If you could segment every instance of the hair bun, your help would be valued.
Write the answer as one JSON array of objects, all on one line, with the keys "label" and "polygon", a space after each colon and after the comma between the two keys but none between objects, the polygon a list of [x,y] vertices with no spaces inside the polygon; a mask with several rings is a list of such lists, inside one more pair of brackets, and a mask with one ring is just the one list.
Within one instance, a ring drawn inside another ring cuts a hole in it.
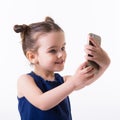
[{"label": "hair bun", "polygon": [[14,31],[17,33],[21,32],[26,31],[26,30],[28,26],[24,24],[22,25],[14,25]]},{"label": "hair bun", "polygon": [[54,20],[50,17],[47,16],[45,19],[45,22],[50,23],[54,23]]}]

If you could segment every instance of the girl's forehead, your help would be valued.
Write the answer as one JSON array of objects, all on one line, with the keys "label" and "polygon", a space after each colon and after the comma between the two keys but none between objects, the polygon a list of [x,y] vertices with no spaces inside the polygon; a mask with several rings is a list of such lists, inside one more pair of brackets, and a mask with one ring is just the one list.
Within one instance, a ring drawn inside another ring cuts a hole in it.
[{"label": "girl's forehead", "polygon": [[41,46],[47,46],[45,47],[54,46],[58,46],[64,44],[65,42],[64,32],[50,32],[52,33],[47,33],[43,35],[38,38],[38,44]]}]

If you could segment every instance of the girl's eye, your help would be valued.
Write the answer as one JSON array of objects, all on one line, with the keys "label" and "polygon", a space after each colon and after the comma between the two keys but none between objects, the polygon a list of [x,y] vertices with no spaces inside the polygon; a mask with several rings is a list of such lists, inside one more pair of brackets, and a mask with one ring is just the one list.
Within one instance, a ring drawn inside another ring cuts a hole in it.
[{"label": "girl's eye", "polygon": [[61,50],[64,51],[65,49],[65,47],[62,47]]},{"label": "girl's eye", "polygon": [[48,52],[52,53],[54,53],[58,52],[54,49],[53,49]]}]

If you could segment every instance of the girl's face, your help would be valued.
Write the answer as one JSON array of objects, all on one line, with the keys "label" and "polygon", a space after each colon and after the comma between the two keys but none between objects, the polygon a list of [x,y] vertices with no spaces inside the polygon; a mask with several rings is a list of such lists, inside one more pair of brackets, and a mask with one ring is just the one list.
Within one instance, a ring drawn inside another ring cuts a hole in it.
[{"label": "girl's face", "polygon": [[41,36],[40,38],[39,36],[37,43],[39,47],[37,53],[37,62],[38,60],[37,68],[39,68],[39,70],[43,70],[48,72],[52,72],[59,71],[63,70],[66,57],[65,44],[64,32],[52,32]]}]

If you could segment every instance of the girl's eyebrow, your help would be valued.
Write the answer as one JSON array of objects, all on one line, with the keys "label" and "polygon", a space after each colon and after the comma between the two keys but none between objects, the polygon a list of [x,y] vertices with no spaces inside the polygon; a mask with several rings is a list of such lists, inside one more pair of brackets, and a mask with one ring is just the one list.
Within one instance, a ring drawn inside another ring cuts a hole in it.
[{"label": "girl's eyebrow", "polygon": [[[59,46],[52,46],[47,49],[50,49],[57,48]],[[65,43],[62,45],[65,46],[67,44]]]}]

